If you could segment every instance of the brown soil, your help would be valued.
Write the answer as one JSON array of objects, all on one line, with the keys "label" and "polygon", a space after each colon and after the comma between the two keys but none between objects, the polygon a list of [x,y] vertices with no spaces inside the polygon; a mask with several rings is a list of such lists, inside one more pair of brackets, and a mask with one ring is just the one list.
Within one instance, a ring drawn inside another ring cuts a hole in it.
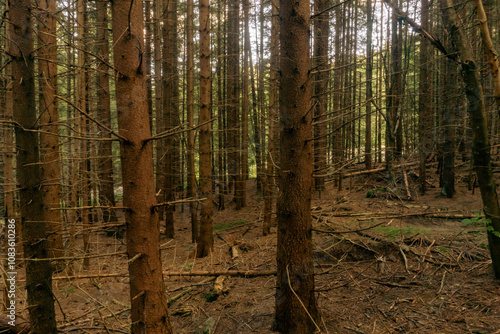
[{"label": "brown soil", "polygon": [[[410,174],[411,200],[407,200],[406,188],[402,182],[394,192],[376,191],[374,197],[367,198],[367,191],[385,184],[380,173],[344,181],[344,191],[334,190],[331,183],[321,197],[316,193],[313,203],[314,228],[319,231],[314,234],[317,297],[322,316],[319,326],[324,333],[500,333],[500,285],[493,277],[483,221],[474,221],[465,225],[461,217],[448,219],[424,216],[407,216],[411,213],[426,213],[474,215],[481,207],[479,191],[472,195],[464,182],[458,182],[457,193],[453,199],[442,198],[439,188],[431,188],[425,196],[419,196]],[[168,298],[189,291],[170,304],[170,316],[175,333],[271,333],[273,324],[275,276],[265,276],[252,278],[228,277],[223,282],[224,292],[217,296],[213,294],[214,282],[210,277],[167,276],[165,280]],[[275,270],[276,227],[268,237],[261,234],[262,200],[255,196],[244,210],[235,211],[233,204],[215,215],[215,251],[207,258],[195,259],[186,204],[184,214],[178,205],[176,235],[174,240],[162,239],[164,269],[170,271]],[[128,277],[102,278],[99,274],[126,273],[126,258],[123,254],[91,259],[92,270],[83,271],[79,262],[75,263],[76,275],[96,274],[95,278],[54,280],[54,292],[57,298],[58,318],[61,331],[75,333],[129,333]],[[126,249],[121,241],[101,235],[94,236],[93,253],[98,254],[122,252]],[[233,245],[238,251],[239,257],[232,259],[230,249]],[[250,181],[249,194],[256,194],[254,181]],[[25,291],[18,289],[18,301],[22,301]],[[348,230],[357,231],[349,233],[323,233]]]}]

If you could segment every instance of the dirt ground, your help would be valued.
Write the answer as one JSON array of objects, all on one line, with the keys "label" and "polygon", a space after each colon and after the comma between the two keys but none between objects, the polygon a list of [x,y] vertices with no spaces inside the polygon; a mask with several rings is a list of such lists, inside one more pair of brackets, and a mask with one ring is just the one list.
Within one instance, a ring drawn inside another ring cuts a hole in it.
[{"label": "dirt ground", "polygon": [[[494,279],[487,246],[485,221],[477,214],[482,207],[478,188],[473,195],[462,180],[457,182],[457,193],[453,199],[444,198],[437,187],[430,188],[425,196],[420,196],[408,169],[408,188],[401,179],[396,189],[387,189],[382,174],[363,175],[343,181],[343,191],[338,191],[330,181],[325,192],[314,195],[313,205],[315,262],[317,299],[321,313],[321,333],[500,333],[500,283]],[[171,301],[169,306],[170,318],[175,333],[271,333],[273,324],[275,275],[254,277],[227,277],[223,282],[223,292],[218,295],[213,292],[215,277],[165,276],[166,290]],[[91,270],[82,270],[80,261],[75,263],[75,275],[95,275],[91,278],[70,279],[55,279],[53,284],[60,331],[70,333],[129,333],[130,322],[128,280],[126,276],[104,277],[108,274],[126,274],[125,246],[122,241],[100,234],[93,236],[93,254],[116,254],[91,259]],[[230,203],[226,210],[215,213],[215,251],[207,258],[195,260],[187,208],[183,214],[179,205],[176,214],[176,237],[172,240],[162,239],[164,269],[168,271],[275,271],[276,227],[269,236],[262,236],[262,198],[256,197],[255,180],[250,180],[248,207],[237,212]],[[231,248],[237,249],[238,257],[231,253]],[[431,180],[430,185],[437,186],[437,180]]]}]

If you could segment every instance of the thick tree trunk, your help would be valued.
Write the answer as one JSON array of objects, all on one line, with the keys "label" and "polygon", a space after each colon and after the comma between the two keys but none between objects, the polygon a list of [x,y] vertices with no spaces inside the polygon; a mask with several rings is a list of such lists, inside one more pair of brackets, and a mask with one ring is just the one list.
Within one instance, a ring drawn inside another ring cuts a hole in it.
[{"label": "thick tree trunk", "polygon": [[280,186],[281,194],[278,198],[277,211],[278,219],[277,270],[276,313],[275,318],[277,330],[282,333],[312,333],[317,327],[318,311],[314,291],[314,268],[312,258],[312,240],[311,195],[313,183],[312,119],[311,106],[309,37],[310,19],[309,1],[281,0],[279,9],[280,29],[280,119],[281,131]]},{"label": "thick tree trunk", "polygon": [[57,50],[56,27],[56,4],[54,0],[43,0],[38,3],[39,12],[37,16],[38,20],[38,63],[40,90],[39,102],[40,106],[40,120],[42,133],[40,137],[40,154],[42,165],[42,188],[44,200],[45,219],[48,223],[48,236],[51,249],[50,256],[56,258],[64,255],[62,223],[59,209],[60,197],[60,171],[58,125],[59,119],[58,105],[56,101],[57,89]]},{"label": "thick tree trunk", "polygon": [[[315,191],[323,191],[325,188],[325,179],[324,175],[326,171],[326,130],[327,122],[326,118],[327,102],[327,91],[328,69],[329,65],[328,60],[329,17],[328,11],[314,18],[314,70],[318,72],[315,77],[314,92],[315,99],[314,117],[315,124],[314,127],[314,168],[317,174],[314,179]],[[330,0],[315,0],[315,10],[316,14],[321,13],[329,7]]]},{"label": "thick tree trunk", "polygon": [[130,278],[130,286],[132,333],[172,333],[167,311],[167,301],[162,273],[159,239],[159,221],[155,206],[156,202],[152,158],[152,141],[145,141],[151,136],[149,124],[147,101],[146,72],[144,67],[143,28],[142,1],[114,0],[112,4],[112,16],[114,47],[114,66],[117,72],[116,89],[119,133],[128,140],[120,142],[124,194],[123,203],[127,209],[125,213],[126,226],[128,263]]},{"label": "thick tree trunk", "polygon": [[[108,23],[108,1],[103,0],[97,2],[97,22],[98,26],[97,33],[97,52],[101,61],[98,67],[97,108],[97,117],[100,122],[111,129],[111,111],[110,98],[109,75],[109,70],[108,66],[109,62]],[[99,155],[98,166],[99,204],[103,206],[108,206],[112,207],[116,206],[114,191],[112,149],[111,134],[103,129],[99,129],[100,138],[109,139],[100,142],[98,149]],[[103,210],[103,219],[105,223],[113,223],[117,221],[115,210],[112,208]]]},{"label": "thick tree trunk", "polygon": [[43,259],[39,261],[26,261],[26,288],[31,332],[39,334],[57,333],[52,285],[52,275],[53,269],[50,262],[42,260],[51,257],[48,239],[43,197],[41,162],[40,158],[38,134],[32,130],[38,130],[35,95],[34,56],[34,45],[31,2],[27,0],[8,1],[9,11],[9,52],[12,58],[12,74],[14,79],[12,88],[14,108],[14,121],[16,122],[15,135],[17,151],[16,168],[17,178],[20,190],[20,208],[24,256],[28,259]]},{"label": "thick tree trunk", "polygon": [[472,147],[474,168],[476,172],[483,203],[486,218],[490,220],[487,227],[489,246],[494,272],[497,279],[500,279],[500,210],[496,186],[491,167],[490,147],[488,134],[488,130],[483,91],[479,79],[477,66],[473,57],[472,50],[461,27],[462,25],[459,18],[454,9],[454,5],[452,0],[440,0],[447,27],[461,63],[462,76],[466,87],[466,95],[468,102],[468,111],[471,121],[473,133],[473,140]]},{"label": "thick tree trunk", "polygon": [[203,257],[209,255],[213,249],[213,231],[212,227],[213,223],[212,212],[213,212],[212,195],[211,164],[211,124],[207,123],[210,119],[210,103],[211,81],[210,54],[210,4],[209,0],[199,0],[199,16],[200,24],[199,28],[200,38],[200,92],[199,123],[203,124],[200,128],[199,138],[200,166],[200,188],[201,196],[207,199],[202,204],[200,215],[200,225],[197,248],[197,257]]}]

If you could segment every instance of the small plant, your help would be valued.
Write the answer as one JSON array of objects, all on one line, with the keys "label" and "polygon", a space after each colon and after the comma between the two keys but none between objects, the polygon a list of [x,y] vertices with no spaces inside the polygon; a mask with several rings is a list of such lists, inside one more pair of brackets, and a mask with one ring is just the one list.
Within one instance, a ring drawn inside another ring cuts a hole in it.
[{"label": "small plant", "polygon": [[189,263],[182,265],[179,266],[181,267],[179,268],[184,269],[188,271],[191,270],[191,269],[194,264],[194,262],[189,262]]},{"label": "small plant", "polygon": [[478,211],[475,216],[471,218],[467,218],[462,220],[462,225],[466,226],[464,227],[471,226],[483,225],[486,226],[487,231],[495,236],[500,237],[500,232],[495,230],[493,226],[492,227],[492,223],[491,219],[484,217],[484,216],[482,211]]}]

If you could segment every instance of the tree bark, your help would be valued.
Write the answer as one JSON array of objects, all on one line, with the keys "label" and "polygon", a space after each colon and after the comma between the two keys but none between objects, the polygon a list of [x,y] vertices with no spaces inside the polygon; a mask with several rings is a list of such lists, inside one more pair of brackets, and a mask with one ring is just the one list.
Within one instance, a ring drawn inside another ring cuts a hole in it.
[{"label": "tree bark", "polygon": [[[328,11],[314,18],[314,70],[318,72],[315,76],[314,91],[314,101],[315,106],[314,111],[314,120],[316,123],[314,126],[314,168],[317,174],[314,178],[314,184],[315,190],[320,192],[325,189],[325,177],[320,174],[325,174],[326,164],[326,129],[327,91],[328,69],[329,65],[328,60],[329,17]],[[315,10],[316,14],[323,12],[329,7],[330,0],[315,0]]]},{"label": "tree bark", "polygon": [[373,52],[372,48],[373,28],[373,21],[372,0],[368,0],[367,3],[367,57],[366,80],[366,100],[365,133],[365,168],[368,170],[372,168],[372,153],[371,155],[372,147],[372,134],[371,127],[372,129],[371,121],[372,117],[371,113],[371,109],[373,94],[372,89],[373,67]]},{"label": "tree bark", "polygon": [[234,200],[236,203],[236,208],[239,209],[241,204],[239,197],[241,197],[241,189],[240,185],[241,175],[240,171],[241,167],[240,154],[240,122],[239,117],[240,113],[239,94],[240,96],[239,81],[239,56],[240,52],[239,47],[239,0],[229,0],[227,51],[228,62],[227,67],[227,79],[226,83],[227,95],[227,149],[228,171],[230,180],[230,189],[234,189]]},{"label": "tree bark", "polygon": [[199,136],[200,168],[200,188],[201,196],[207,199],[202,204],[200,215],[200,226],[197,244],[197,257],[203,257],[209,255],[213,249],[213,221],[212,214],[213,210],[212,197],[211,162],[211,126],[208,122],[210,119],[210,103],[211,81],[210,52],[210,0],[199,0],[199,12],[200,54],[200,95],[199,118],[199,123],[203,124],[200,128]]},{"label": "tree bark", "polygon": [[313,183],[312,119],[311,106],[309,38],[310,18],[309,1],[281,0],[279,9],[280,29],[280,99],[279,103],[281,131],[280,142],[281,149],[280,166],[280,194],[277,205],[278,223],[276,312],[275,317],[276,329],[282,333],[312,333],[317,327],[318,311],[314,291],[314,268],[312,258],[312,240],[311,195]]},{"label": "tree bark", "polygon": [[[17,150],[16,168],[17,178],[20,189],[20,209],[24,256],[28,259],[46,259],[51,256],[49,247],[42,186],[41,182],[42,176],[38,134],[32,130],[38,130],[39,125],[36,113],[34,59],[34,45],[32,15],[33,9],[29,0],[8,1],[10,23],[8,27],[10,40],[9,47],[12,63],[13,86],[14,120],[16,122],[15,135]],[[26,286],[31,332],[41,334],[57,332],[52,287],[52,274],[53,270],[50,261],[26,261]]]},{"label": "tree bark", "polygon": [[[109,62],[108,23],[108,1],[102,0],[97,2],[97,22],[98,26],[97,33],[97,52],[101,61],[98,66],[97,111],[97,117],[100,122],[111,129],[111,109],[110,98],[109,75],[109,70],[108,66]],[[110,140],[100,141],[98,149],[99,155],[98,165],[99,191],[99,204],[103,206],[115,207],[116,205],[114,194],[112,142]],[[117,221],[115,209],[103,209],[103,219],[105,223],[113,223]],[[100,128],[100,138],[111,139],[111,134]]]},{"label": "tree bark", "polygon": [[458,55],[461,66],[462,75],[466,88],[466,95],[468,103],[468,111],[471,121],[473,133],[473,140],[472,147],[474,168],[476,172],[483,203],[485,216],[490,222],[487,227],[490,254],[491,254],[493,270],[497,279],[500,279],[500,210],[496,186],[491,167],[491,160],[487,121],[482,87],[479,80],[477,66],[472,54],[472,50],[464,34],[460,20],[454,9],[454,5],[452,0],[440,0],[441,7],[444,15],[445,21],[453,43]]},{"label": "tree bark", "polygon": [[[186,59],[187,57],[186,72],[187,94],[187,109],[188,129],[189,127],[187,144],[188,156],[188,196],[192,198],[196,197],[196,183],[195,160],[195,134],[193,129],[194,125],[194,55],[193,51],[194,47],[193,31],[194,27],[193,21],[194,13],[194,9],[193,0],[187,0],[187,22],[186,22],[187,38]],[[194,202],[190,202],[191,227],[192,229],[192,242],[197,241],[198,229],[198,221],[196,203]]]},{"label": "tree bark", "polygon": [[264,190],[264,204],[263,227],[263,235],[269,235],[270,229],[272,222],[272,218],[274,198],[275,181],[274,168],[276,154],[275,143],[276,124],[277,111],[279,107],[278,92],[278,82],[279,54],[279,24],[278,20],[279,10],[278,0],[274,0],[270,3],[272,7],[271,30],[270,59],[269,88],[269,102],[268,125],[268,135],[267,139],[268,147],[266,156],[267,160],[266,172]]},{"label": "tree bark", "polygon": [[494,46],[489,29],[488,24],[486,13],[481,0],[473,0],[474,4],[476,8],[476,12],[479,22],[480,31],[485,53],[487,57],[490,67],[492,75],[493,87],[494,91],[494,95],[497,107],[497,115],[500,116],[500,81],[499,56]]},{"label": "tree bark", "polygon": [[[427,185],[426,177],[426,162],[431,149],[433,131],[432,127],[433,123],[433,119],[431,92],[432,76],[430,61],[431,51],[429,47],[430,42],[423,37],[420,41],[420,62],[419,85],[419,98],[418,102],[419,114],[419,157],[420,161],[419,172],[419,188],[421,195],[425,194]],[[428,0],[421,0],[421,6],[422,10],[421,19],[422,28],[428,31],[429,19],[429,12],[430,8]]]},{"label": "tree bark", "polygon": [[123,205],[128,208],[125,213],[128,262],[130,278],[130,288],[132,333],[172,333],[167,310],[167,301],[162,273],[162,267],[160,255],[158,214],[155,210],[156,201],[152,160],[152,142],[145,140],[151,137],[149,123],[147,101],[146,72],[144,67],[143,26],[142,1],[114,0],[112,4],[112,18],[114,49],[114,66],[117,72],[116,89],[119,133],[127,139],[120,142],[124,194],[123,195]]}]

